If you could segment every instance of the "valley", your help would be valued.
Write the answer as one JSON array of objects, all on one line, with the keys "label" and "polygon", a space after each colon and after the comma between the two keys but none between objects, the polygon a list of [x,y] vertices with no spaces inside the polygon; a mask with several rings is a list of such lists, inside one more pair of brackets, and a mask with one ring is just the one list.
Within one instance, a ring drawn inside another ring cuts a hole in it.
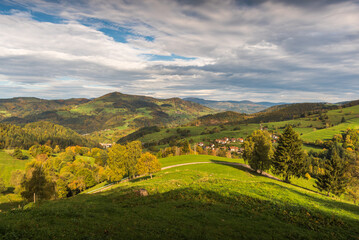
[{"label": "valley", "polygon": [[[3,117],[0,127],[0,179],[6,190],[0,196],[0,222],[3,226],[1,234],[4,238],[37,239],[60,238],[77,239],[81,237],[111,239],[115,236],[126,236],[132,238],[150,237],[160,239],[204,238],[209,239],[227,238],[262,239],[268,237],[279,239],[355,239],[359,233],[356,227],[359,223],[356,186],[354,175],[349,186],[342,194],[332,193],[319,190],[317,184],[325,166],[325,157],[334,142],[338,142],[340,147],[349,154],[357,151],[358,143],[356,139],[359,126],[359,106],[355,101],[341,105],[325,104],[298,104],[275,106],[259,113],[247,114],[232,112],[217,112],[197,104],[176,99],[160,100],[145,97],[112,93],[96,99],[68,105],[49,110],[52,106],[26,114],[26,110],[17,105],[11,116]],[[255,132],[268,133],[270,145],[276,148],[290,125],[302,142],[305,155],[303,173],[285,183],[283,176],[272,166],[261,174],[249,167],[246,143]],[[38,192],[38,197],[26,195],[28,178],[40,167],[43,171],[45,184]],[[99,220],[90,228],[87,223],[91,217]],[[139,165],[141,161],[147,161],[153,168]],[[76,122],[75,118],[87,118],[92,120]],[[138,195],[139,191],[146,191],[148,196]],[[87,126],[94,131],[85,130]],[[197,230],[191,232],[194,225]],[[73,226],[75,219],[78,224]],[[355,174],[353,168],[350,174]]]}]

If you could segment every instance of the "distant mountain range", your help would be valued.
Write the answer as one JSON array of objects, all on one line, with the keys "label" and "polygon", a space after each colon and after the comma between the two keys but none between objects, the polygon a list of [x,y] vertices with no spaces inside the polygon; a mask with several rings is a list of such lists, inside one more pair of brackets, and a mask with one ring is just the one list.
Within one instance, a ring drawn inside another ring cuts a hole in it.
[{"label": "distant mountain range", "polygon": [[125,129],[136,129],[142,127],[157,125],[158,126],[174,126],[187,123],[201,116],[209,114],[215,113],[216,111],[196,103],[183,100],[179,98],[163,99],[159,99],[143,96],[130,95],[114,92],[98,98],[92,99],[47,100],[35,98],[22,98],[0,99],[0,122],[19,124],[23,124],[40,121],[47,121],[64,126],[68,127],[80,133],[89,133],[100,130],[112,128]]},{"label": "distant mountain range", "polygon": [[240,101],[220,101],[208,100],[197,98],[184,98],[183,100],[194,102],[205,106],[210,108],[222,111],[232,111],[242,113],[254,113],[262,111],[268,108],[273,106],[287,104],[285,103],[261,102],[254,102],[246,100]]}]

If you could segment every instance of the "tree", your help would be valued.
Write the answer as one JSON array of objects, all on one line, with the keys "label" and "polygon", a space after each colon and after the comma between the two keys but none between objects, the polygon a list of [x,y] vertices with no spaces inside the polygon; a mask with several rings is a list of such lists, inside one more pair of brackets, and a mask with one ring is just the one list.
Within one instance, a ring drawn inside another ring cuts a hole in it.
[{"label": "tree", "polygon": [[61,178],[58,178],[56,182],[56,194],[58,198],[66,198],[69,192],[69,189],[66,182]]},{"label": "tree", "polygon": [[246,140],[244,143],[244,150],[243,157],[246,162],[248,162],[252,169],[262,172],[269,169],[271,165],[271,160],[273,156],[273,148],[270,135],[267,131],[257,130],[252,133]]},{"label": "tree", "polygon": [[125,144],[127,145],[116,144],[109,149],[108,158],[108,165],[109,169],[107,170],[111,177],[111,181],[117,181],[121,180],[124,175],[126,175],[130,178],[134,178],[136,173],[136,165],[142,153],[142,145],[140,141],[136,141]]},{"label": "tree", "polygon": [[54,153],[59,153],[61,150],[59,146],[60,145],[56,145],[54,149]]},{"label": "tree", "polygon": [[38,155],[42,154],[46,154],[47,156],[51,156],[53,152],[52,148],[46,145],[33,145],[29,150],[30,154],[34,157],[36,157]]},{"label": "tree", "polygon": [[27,158],[19,148],[15,148],[14,153],[13,151],[12,156],[20,160],[23,160]]},{"label": "tree", "polygon": [[137,173],[138,175],[149,174],[152,179],[152,174],[161,170],[161,166],[156,156],[155,156],[148,152],[147,152],[143,154],[142,154],[140,159],[138,161],[136,167]]},{"label": "tree", "polygon": [[337,143],[333,143],[329,148],[327,152],[324,164],[324,174],[319,175],[315,183],[315,187],[321,191],[327,192],[328,196],[331,192],[336,195],[341,195],[345,190],[349,182],[347,174],[349,163],[345,160],[345,156],[344,149]]},{"label": "tree", "polygon": [[21,193],[22,197],[29,201],[33,200],[35,204],[37,199],[49,199],[53,196],[55,192],[55,188],[53,183],[47,177],[44,171],[42,166],[43,162],[38,161],[34,160],[29,164],[27,165],[24,178],[21,184],[23,190]]},{"label": "tree", "polygon": [[119,181],[122,179],[126,172],[126,167],[123,159],[126,154],[126,147],[122,145],[118,144],[117,144],[113,146],[109,149],[108,157],[109,156],[108,160],[108,164],[107,175],[109,176],[109,180],[112,181]]},{"label": "tree", "polygon": [[345,123],[346,121],[345,117],[343,116],[341,120],[341,123]]},{"label": "tree", "polygon": [[93,157],[95,158],[95,162],[96,164],[101,166],[105,166],[107,162],[108,156],[107,152],[105,150],[101,150],[97,152]]},{"label": "tree", "polygon": [[132,141],[134,142],[127,143],[126,146],[126,152],[124,160],[125,165],[127,172],[127,176],[128,174],[129,178],[134,178],[136,173],[136,165],[139,158],[141,157],[142,153],[142,145],[140,141]]},{"label": "tree", "polygon": [[10,184],[11,186],[15,187],[15,193],[19,193],[21,188],[21,183],[24,177],[25,173],[23,170],[21,170],[17,169],[11,173]]},{"label": "tree", "polygon": [[285,182],[290,182],[291,177],[301,177],[305,172],[305,161],[306,155],[302,148],[302,142],[299,137],[299,134],[293,130],[292,126],[288,125],[285,129],[283,133],[280,137],[278,142],[278,146],[275,152],[273,162],[274,172],[284,177]]}]

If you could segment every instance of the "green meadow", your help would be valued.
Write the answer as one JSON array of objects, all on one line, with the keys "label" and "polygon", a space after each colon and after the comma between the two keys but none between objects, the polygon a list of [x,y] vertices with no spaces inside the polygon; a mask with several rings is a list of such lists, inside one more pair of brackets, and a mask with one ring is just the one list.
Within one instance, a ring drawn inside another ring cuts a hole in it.
[{"label": "green meadow", "polygon": [[[25,169],[26,163],[27,163],[31,160],[19,160],[14,158],[10,155],[10,151],[8,151],[0,150],[0,176],[4,181],[7,187],[8,185],[9,187],[9,182],[11,175],[12,171],[19,169]],[[25,155],[26,155],[30,158],[27,152],[28,151],[23,151]]]},{"label": "green meadow", "polygon": [[[226,159],[209,156],[181,156],[161,160],[163,166],[188,162],[213,161],[208,163],[170,168],[157,173],[153,179],[145,177],[115,185],[111,190],[94,194],[83,194],[64,200],[48,201],[24,210],[15,210],[0,214],[0,234],[5,239],[359,239],[359,207],[343,200],[324,196],[313,190],[261,176],[245,168],[220,164]],[[142,197],[137,194],[137,189],[146,189],[150,196]]]}]

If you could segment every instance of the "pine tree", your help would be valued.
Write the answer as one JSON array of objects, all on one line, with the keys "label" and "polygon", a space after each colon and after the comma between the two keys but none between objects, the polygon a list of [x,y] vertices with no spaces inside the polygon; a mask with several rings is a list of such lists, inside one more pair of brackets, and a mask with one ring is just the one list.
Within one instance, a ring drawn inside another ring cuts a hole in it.
[{"label": "pine tree", "polygon": [[324,166],[324,174],[318,176],[315,187],[321,191],[326,191],[329,197],[330,192],[336,195],[341,195],[345,190],[349,182],[348,178],[346,175],[348,168],[348,164],[345,158],[344,153],[344,149],[337,143],[333,143],[328,150],[327,155],[325,159]]},{"label": "pine tree", "polygon": [[248,162],[252,169],[256,171],[259,170],[261,174],[262,172],[270,168],[273,155],[273,149],[270,134],[266,131],[258,130],[255,131],[248,137],[244,143],[244,152],[243,156],[244,160]]},{"label": "pine tree", "polygon": [[275,152],[273,162],[274,172],[282,176],[285,182],[290,182],[291,177],[298,177],[298,178],[304,174],[305,164],[304,165],[306,155],[302,148],[302,142],[299,137],[299,134],[293,130],[292,126],[288,125],[285,129],[283,133],[280,137],[278,142],[278,146]]}]

